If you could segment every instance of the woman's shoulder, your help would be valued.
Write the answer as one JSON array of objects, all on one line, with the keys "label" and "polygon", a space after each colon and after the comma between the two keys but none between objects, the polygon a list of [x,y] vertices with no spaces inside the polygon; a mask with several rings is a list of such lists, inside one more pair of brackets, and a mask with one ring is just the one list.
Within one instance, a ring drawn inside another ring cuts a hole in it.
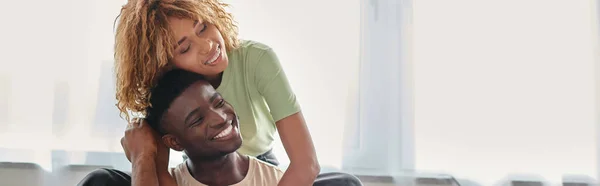
[{"label": "woman's shoulder", "polygon": [[266,44],[257,41],[249,40],[241,40],[240,45],[234,52],[233,57],[233,61],[239,61],[244,65],[242,65],[244,69],[249,68],[247,69],[253,72],[258,68],[267,68],[263,66],[269,67],[275,65],[272,63],[278,63],[276,54],[274,52],[271,47]]},{"label": "woman's shoulder", "polygon": [[266,51],[272,50],[271,49],[271,47],[266,44],[257,41],[251,40],[240,40],[240,46],[236,49],[239,51],[246,54],[251,53],[263,53]]}]

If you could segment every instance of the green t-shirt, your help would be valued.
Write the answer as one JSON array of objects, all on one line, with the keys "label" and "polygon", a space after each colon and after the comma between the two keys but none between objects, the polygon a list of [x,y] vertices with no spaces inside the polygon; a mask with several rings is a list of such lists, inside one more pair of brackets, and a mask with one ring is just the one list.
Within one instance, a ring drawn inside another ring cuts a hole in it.
[{"label": "green t-shirt", "polygon": [[222,81],[217,90],[224,98],[227,102],[231,104],[239,117],[240,121],[240,128],[243,141],[242,147],[237,151],[243,154],[254,156],[262,154],[272,148],[273,141],[273,137],[276,131],[276,127],[275,122],[300,111],[300,107],[292,90],[289,84],[286,76],[274,51],[268,45],[253,41],[242,41],[240,47],[228,53],[229,64],[223,74]]}]

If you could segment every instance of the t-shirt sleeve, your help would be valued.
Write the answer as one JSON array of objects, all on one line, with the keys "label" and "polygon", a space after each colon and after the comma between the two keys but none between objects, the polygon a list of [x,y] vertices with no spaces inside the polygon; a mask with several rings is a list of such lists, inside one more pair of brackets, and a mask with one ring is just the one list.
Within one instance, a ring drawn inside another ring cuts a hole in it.
[{"label": "t-shirt sleeve", "polygon": [[254,162],[251,162],[256,166],[251,166],[255,170],[251,170],[254,175],[251,176],[258,177],[262,181],[258,183],[255,183],[255,185],[277,185],[283,176],[284,172],[282,170],[275,166],[254,158],[250,160]]},{"label": "t-shirt sleeve", "polygon": [[300,111],[300,107],[295,95],[290,86],[285,73],[275,52],[270,48],[264,50],[258,59],[258,64],[255,71],[255,75],[258,91],[264,97],[274,121],[278,121],[284,118]]},{"label": "t-shirt sleeve", "polygon": [[175,174],[177,173],[176,171],[176,167],[171,167],[170,169],[169,167],[169,172],[174,181],[178,183],[178,178],[179,180],[180,175]]}]

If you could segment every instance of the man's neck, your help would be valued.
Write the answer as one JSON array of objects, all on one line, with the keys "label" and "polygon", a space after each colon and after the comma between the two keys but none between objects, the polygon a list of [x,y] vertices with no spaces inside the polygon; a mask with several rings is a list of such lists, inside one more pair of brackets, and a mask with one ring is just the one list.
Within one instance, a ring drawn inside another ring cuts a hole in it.
[{"label": "man's neck", "polygon": [[249,158],[240,154],[236,152],[234,152],[219,158],[208,161],[198,160],[190,157],[185,163],[186,163],[190,172],[195,179],[202,183],[206,185],[232,185],[241,181],[244,179],[248,172],[249,166]]}]

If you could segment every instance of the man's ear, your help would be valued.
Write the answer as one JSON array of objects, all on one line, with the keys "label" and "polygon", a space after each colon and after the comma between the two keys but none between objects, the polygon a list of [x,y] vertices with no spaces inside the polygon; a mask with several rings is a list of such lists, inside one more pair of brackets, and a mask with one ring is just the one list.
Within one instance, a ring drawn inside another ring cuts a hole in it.
[{"label": "man's ear", "polygon": [[174,136],[170,134],[167,134],[162,137],[162,139],[163,143],[168,147],[176,151],[183,151],[184,149],[180,144],[175,136]]}]

